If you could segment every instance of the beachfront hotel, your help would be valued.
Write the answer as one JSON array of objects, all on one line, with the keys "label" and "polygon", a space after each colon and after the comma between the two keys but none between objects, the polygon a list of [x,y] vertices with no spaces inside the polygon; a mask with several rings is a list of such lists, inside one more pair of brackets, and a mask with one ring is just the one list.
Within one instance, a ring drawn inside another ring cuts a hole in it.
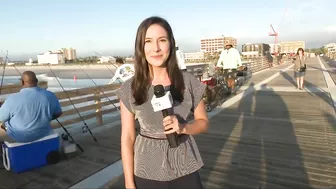
[{"label": "beachfront hotel", "polygon": [[305,49],[305,42],[303,41],[286,41],[284,42],[280,42],[280,47],[281,51],[280,52],[284,54],[295,54],[299,48],[301,48]]},{"label": "beachfront hotel", "polygon": [[48,51],[44,53],[37,55],[38,64],[48,64],[46,63],[55,64],[60,64],[64,63],[64,55],[62,51],[58,50],[59,51]]},{"label": "beachfront hotel", "polygon": [[223,50],[224,50],[226,44],[230,42],[234,45],[233,46],[235,49],[237,45],[237,39],[232,37],[227,37],[223,35],[221,36],[210,38],[202,38],[200,41],[200,48],[201,52],[209,53],[220,52]]},{"label": "beachfront hotel", "polygon": [[62,49],[55,51],[48,51],[44,53],[37,55],[38,63],[40,64],[44,64],[48,63],[53,64],[57,64],[68,63],[68,61],[73,61],[77,59],[76,51],[77,50],[72,48],[66,49],[68,48],[62,48]]},{"label": "beachfront hotel", "polygon": [[194,61],[205,61],[205,53],[203,52],[186,52],[185,54],[184,52],[185,60],[185,61],[189,62]]},{"label": "beachfront hotel", "polygon": [[62,48],[61,51],[63,52],[64,56],[65,59],[71,61],[76,60],[77,58],[76,49],[70,48]]}]

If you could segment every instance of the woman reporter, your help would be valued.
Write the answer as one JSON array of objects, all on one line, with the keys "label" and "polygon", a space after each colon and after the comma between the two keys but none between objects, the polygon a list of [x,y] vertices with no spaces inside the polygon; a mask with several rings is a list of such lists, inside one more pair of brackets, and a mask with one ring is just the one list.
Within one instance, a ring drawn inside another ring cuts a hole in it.
[{"label": "woman reporter", "polygon": [[[144,20],[138,28],[136,37],[135,48],[135,75],[124,83],[116,93],[120,100],[122,133],[121,132],[122,159],[125,178],[125,184],[126,188],[181,188],[185,187],[198,189],[203,188],[201,182],[198,170],[203,166],[203,162],[194,139],[191,135],[196,135],[207,131],[208,127],[208,120],[202,96],[206,86],[202,83],[194,76],[189,73],[181,72],[178,66],[176,57],[175,40],[170,25],[165,19],[158,17],[151,17]],[[166,91],[170,91],[174,102],[173,107],[169,109],[170,115],[164,118],[161,112],[154,112],[150,101],[154,95],[153,87],[159,84],[163,85]],[[179,145],[176,149],[170,147],[165,134],[174,133],[175,131],[178,135],[178,141]],[[134,118],[137,118],[140,124],[140,133],[136,138]],[[194,110],[194,122],[189,124],[186,120],[191,110]]]}]

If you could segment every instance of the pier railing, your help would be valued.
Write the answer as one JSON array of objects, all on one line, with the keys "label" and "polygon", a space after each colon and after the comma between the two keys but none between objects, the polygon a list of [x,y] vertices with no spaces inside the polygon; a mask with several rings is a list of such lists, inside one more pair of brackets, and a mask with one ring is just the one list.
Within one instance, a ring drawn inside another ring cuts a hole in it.
[{"label": "pier railing", "polygon": [[[265,57],[256,57],[258,58],[243,61],[243,65],[245,65],[252,73],[260,71],[264,69],[269,68],[272,63],[272,62],[271,62]],[[273,61],[273,64],[273,65],[277,63]]]},{"label": "pier railing", "polygon": [[[107,120],[112,120],[108,118],[106,119],[103,118],[110,116],[110,118],[117,119],[109,115],[114,115],[118,116],[119,102],[114,92],[114,91],[121,86],[117,84],[106,84],[108,85],[96,86],[66,91],[54,92],[60,101],[62,108],[63,112],[62,116],[58,119],[62,124],[64,126],[70,126],[77,125],[84,120],[86,122],[91,125],[98,126],[102,125],[107,123]],[[251,61],[244,61],[243,64],[247,66],[249,70],[253,73],[269,67],[269,62],[264,58],[258,58]],[[195,74],[198,69],[205,70],[209,63],[201,63],[199,64],[195,64],[187,65],[187,69],[189,73]],[[21,88],[20,84],[15,85],[3,86],[1,94],[8,94],[18,92]],[[44,81],[39,82],[39,86],[43,88],[48,88],[48,83]],[[52,128],[59,128],[60,126],[57,121],[53,120],[52,123]]]},{"label": "pier railing", "polygon": [[[103,120],[103,116],[110,113],[117,112],[116,106],[119,108],[118,100],[115,95],[114,91],[120,87],[120,85],[105,85],[101,86],[97,86],[79,89],[65,91],[55,92],[55,94],[60,101],[62,107],[63,113],[59,119],[63,126],[69,126],[73,124],[77,124],[83,120],[86,121],[96,119],[92,121],[98,126],[104,124]],[[21,84],[13,84],[9,85],[3,85],[1,91],[1,95],[4,95],[0,101],[0,102],[4,102],[7,95],[19,92],[21,88]],[[41,81],[38,85],[42,88],[48,88],[48,81]],[[56,121],[52,121],[52,128],[59,128],[60,126]],[[80,115],[76,112],[78,111]]]},{"label": "pier railing", "polygon": [[[114,91],[120,87],[120,85],[113,85],[109,84],[107,85],[97,86],[79,89],[64,91],[57,92],[55,93],[59,100],[62,107],[63,112],[59,120],[63,126],[69,126],[83,121],[82,120],[86,121],[90,120],[94,122],[96,126],[105,124],[103,119],[104,115],[108,114],[112,114],[118,111],[117,108],[119,109],[119,101],[115,95]],[[61,127],[55,120],[52,123],[53,128]]]},{"label": "pier railing", "polygon": [[[90,120],[97,126],[103,125],[107,123],[111,119],[103,119],[103,117],[109,114],[117,114],[118,112],[117,107],[119,110],[119,101],[115,95],[114,91],[120,87],[120,85],[108,85],[97,86],[73,90],[57,92],[55,93],[61,102],[63,113],[59,120],[65,126],[69,126],[81,122],[81,117],[86,121]],[[265,69],[269,67],[269,62],[264,58],[256,58],[258,59],[242,63],[245,65],[253,72],[256,72]],[[198,69],[204,70],[208,65],[208,63],[202,63],[189,65],[187,67],[188,72],[195,74]],[[52,124],[54,128],[61,127],[55,120]],[[79,116],[76,110],[71,103],[73,103],[82,116]],[[67,98],[70,97],[71,101]]]},{"label": "pier railing", "polygon": [[[22,87],[21,84],[11,84],[7,85],[3,85],[1,89],[1,95],[8,95],[14,93],[16,93],[20,91]],[[38,84],[39,87],[44,88],[48,88],[48,82],[46,81],[40,81]],[[0,101],[3,103],[5,99],[1,99]]]},{"label": "pier railing", "polygon": [[[270,65],[278,64],[274,61],[272,62],[265,57],[258,57],[256,58],[246,60],[242,60],[242,64],[246,66],[252,73],[257,72],[270,67]],[[187,68],[188,72],[193,74],[196,75],[197,70],[200,69],[204,70],[205,69],[210,65],[213,64],[212,66],[214,67],[217,63],[203,63],[195,64],[196,63],[189,65],[187,63]]]}]

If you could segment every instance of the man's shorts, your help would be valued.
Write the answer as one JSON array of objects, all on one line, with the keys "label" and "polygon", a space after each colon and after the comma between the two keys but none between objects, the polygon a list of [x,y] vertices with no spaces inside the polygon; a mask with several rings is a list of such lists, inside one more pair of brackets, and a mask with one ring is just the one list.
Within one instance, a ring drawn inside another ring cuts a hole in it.
[{"label": "man's shorts", "polygon": [[224,76],[226,80],[229,79],[236,79],[237,73],[237,69],[224,69]]}]

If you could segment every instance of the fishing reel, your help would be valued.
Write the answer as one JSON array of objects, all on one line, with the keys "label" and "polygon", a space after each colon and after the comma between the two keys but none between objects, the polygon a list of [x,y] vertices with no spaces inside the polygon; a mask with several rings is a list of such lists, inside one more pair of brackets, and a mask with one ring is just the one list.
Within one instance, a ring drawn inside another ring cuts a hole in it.
[{"label": "fishing reel", "polygon": [[86,127],[82,127],[82,133],[87,133],[88,132],[88,128]]},{"label": "fishing reel", "polygon": [[61,137],[63,141],[68,141],[69,139],[68,134],[63,133],[62,132]]}]

